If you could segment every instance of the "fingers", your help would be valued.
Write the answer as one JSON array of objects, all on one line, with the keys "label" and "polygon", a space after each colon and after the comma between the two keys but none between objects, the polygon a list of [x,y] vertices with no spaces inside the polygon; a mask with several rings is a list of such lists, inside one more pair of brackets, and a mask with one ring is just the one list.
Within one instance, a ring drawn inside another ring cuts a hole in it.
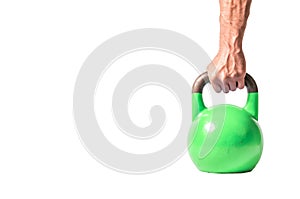
[{"label": "fingers", "polygon": [[227,80],[221,81],[219,83],[219,89],[221,89],[224,93],[228,93],[230,91],[235,91],[237,88],[242,89],[243,89],[245,85],[244,83],[244,79],[241,79],[237,81],[234,80],[228,81],[229,80],[225,81]]},{"label": "fingers", "polygon": [[229,88],[229,84],[225,83],[224,82],[221,86],[224,93],[228,93],[230,89]]},{"label": "fingers", "polygon": [[235,91],[237,86],[237,82],[233,81],[231,81],[227,84],[229,84],[229,88],[231,91]]},{"label": "fingers", "polygon": [[[244,84],[244,79],[242,79],[235,81],[236,80],[229,81],[227,84],[226,81],[225,81],[224,85],[227,85],[229,86],[229,90],[231,91],[235,91],[237,88],[242,89],[243,89],[245,85]],[[225,90],[223,90],[226,94],[226,90],[227,91],[225,86],[224,86],[225,88]]]},{"label": "fingers", "polygon": [[228,93],[231,89],[232,91],[236,90],[236,84],[234,83],[230,83],[226,81],[222,81],[217,79],[213,79],[211,82],[211,84],[216,92],[219,93],[222,91],[225,93]]},{"label": "fingers", "polygon": [[217,93],[220,93],[221,91],[222,90],[220,85],[215,83],[212,83],[212,85],[214,89]]},{"label": "fingers", "polygon": [[237,88],[242,89],[243,89],[245,85],[244,83],[244,79],[242,79],[237,81],[233,80],[231,81],[225,80],[223,81],[219,80],[219,81],[215,79],[215,80],[211,81],[213,82],[211,83],[215,91],[218,93],[222,91],[225,93],[228,93],[230,91],[235,91]]},{"label": "fingers", "polygon": [[210,82],[214,90],[218,93],[220,93],[222,90],[221,83],[216,77],[215,70],[212,64],[211,64],[208,66],[209,67],[207,68],[211,70],[208,70],[208,74]]},{"label": "fingers", "polygon": [[239,89],[243,89],[245,85],[244,84],[244,79],[241,79],[237,81],[237,86]]}]

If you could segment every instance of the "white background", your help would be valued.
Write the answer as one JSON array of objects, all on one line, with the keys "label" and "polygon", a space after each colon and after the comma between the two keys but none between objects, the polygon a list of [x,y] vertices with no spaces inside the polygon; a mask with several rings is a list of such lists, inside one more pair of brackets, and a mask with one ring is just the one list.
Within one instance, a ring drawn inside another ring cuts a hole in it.
[{"label": "white background", "polygon": [[90,156],[81,144],[74,125],[72,111],[72,96],[76,77],[84,60],[101,43],[117,34],[134,29],[143,28],[161,28],[168,29],[184,34],[201,45],[212,59],[218,48],[219,25],[218,21],[219,9],[217,0],[213,1],[196,0],[192,1],[157,0],[147,1],[136,0],[118,1],[48,1],[10,1],[1,1],[0,8],[0,136],[0,198],[176,198],[257,198],[262,197],[299,198],[299,179],[300,175],[299,152],[299,103],[298,92],[299,84],[298,65],[300,40],[298,0],[280,1],[253,1],[244,41],[244,49],[247,61],[247,71],[255,77],[260,90],[260,109],[259,122],[263,130],[265,143],[262,159],[253,172],[244,174],[217,175],[199,172],[193,164],[187,154],[173,165],[156,173],[144,175],[130,175],[116,172],[103,166]]}]

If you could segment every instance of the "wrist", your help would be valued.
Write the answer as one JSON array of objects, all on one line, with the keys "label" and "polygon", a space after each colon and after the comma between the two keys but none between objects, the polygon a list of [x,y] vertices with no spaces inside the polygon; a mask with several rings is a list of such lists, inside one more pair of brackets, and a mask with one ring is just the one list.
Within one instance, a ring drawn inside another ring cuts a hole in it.
[{"label": "wrist", "polygon": [[222,40],[224,41],[220,41],[220,44],[218,54],[223,55],[230,55],[243,54],[243,52],[242,45],[237,41],[232,42],[230,41],[226,41]]},{"label": "wrist", "polygon": [[228,28],[221,29],[220,34],[220,38],[219,47],[221,50],[225,50],[230,52],[231,53],[238,53],[243,50],[242,49],[243,34],[244,32],[243,30],[239,30]]}]

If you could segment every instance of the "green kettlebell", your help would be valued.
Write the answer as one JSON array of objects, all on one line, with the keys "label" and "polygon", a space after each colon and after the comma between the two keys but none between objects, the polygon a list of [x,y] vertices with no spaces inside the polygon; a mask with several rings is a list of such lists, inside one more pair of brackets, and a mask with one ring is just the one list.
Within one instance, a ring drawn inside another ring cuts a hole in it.
[{"label": "green kettlebell", "polygon": [[248,74],[246,74],[245,81],[245,86],[247,87],[248,95],[247,103],[244,108],[228,104],[223,104],[207,108],[204,104],[202,96],[202,92],[205,84],[209,82],[207,71],[198,77],[195,81],[192,90],[192,125],[190,129],[188,141],[189,151],[190,156],[197,168],[201,171],[213,173],[235,173],[252,171],[260,159],[263,148],[263,140],[260,128],[257,121],[258,119],[258,91],[257,86],[253,78]]}]

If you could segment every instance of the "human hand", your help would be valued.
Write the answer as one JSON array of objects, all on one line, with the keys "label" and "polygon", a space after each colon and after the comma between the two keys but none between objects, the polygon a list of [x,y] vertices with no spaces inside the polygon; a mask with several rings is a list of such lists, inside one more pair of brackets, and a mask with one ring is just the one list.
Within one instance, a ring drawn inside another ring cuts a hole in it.
[{"label": "human hand", "polygon": [[209,65],[208,64],[207,70],[208,74],[211,84],[216,92],[221,92],[228,93],[231,89],[231,91],[235,91],[237,87],[240,89],[244,88],[244,80],[246,73],[246,63],[244,55],[242,49],[235,52],[231,52],[223,49],[219,51],[219,52]]}]

